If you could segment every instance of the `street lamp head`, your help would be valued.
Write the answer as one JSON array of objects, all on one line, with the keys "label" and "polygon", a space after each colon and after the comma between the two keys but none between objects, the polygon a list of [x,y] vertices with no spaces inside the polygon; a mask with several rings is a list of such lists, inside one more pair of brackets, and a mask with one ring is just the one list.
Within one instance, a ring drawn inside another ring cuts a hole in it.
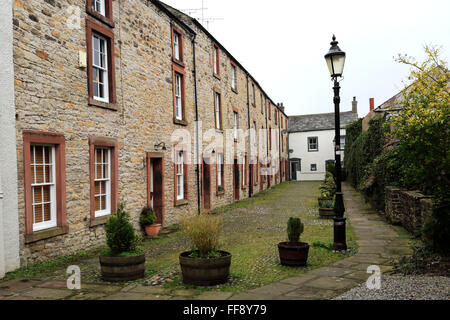
[{"label": "street lamp head", "polygon": [[329,51],[325,56],[326,61],[332,78],[342,77],[345,61],[346,55],[338,46],[335,35],[333,35],[333,40],[331,43],[331,47]]}]

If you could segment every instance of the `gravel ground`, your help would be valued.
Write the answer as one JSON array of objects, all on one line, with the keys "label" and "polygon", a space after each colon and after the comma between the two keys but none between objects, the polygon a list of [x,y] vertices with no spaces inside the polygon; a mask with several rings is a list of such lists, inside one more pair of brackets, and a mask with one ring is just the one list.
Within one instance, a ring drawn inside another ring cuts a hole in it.
[{"label": "gravel ground", "polygon": [[382,277],[380,290],[368,290],[365,283],[353,289],[334,299],[335,300],[450,300],[450,277],[426,276],[403,276],[399,275],[391,276],[386,275]]}]

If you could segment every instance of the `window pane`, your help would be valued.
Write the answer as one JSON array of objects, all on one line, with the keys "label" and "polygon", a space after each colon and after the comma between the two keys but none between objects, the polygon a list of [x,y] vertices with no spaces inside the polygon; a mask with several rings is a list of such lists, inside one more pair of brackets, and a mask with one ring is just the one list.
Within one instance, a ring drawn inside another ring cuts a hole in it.
[{"label": "window pane", "polygon": [[37,205],[33,206],[34,210],[34,223],[39,223],[43,221],[42,212],[42,205],[38,204],[40,205]]},{"label": "window pane", "polygon": [[44,186],[43,189],[43,202],[49,202],[51,201],[50,196],[50,186]]},{"label": "window pane", "polygon": [[51,210],[49,202],[48,204],[43,204],[44,210],[44,221],[50,221],[51,219]]},{"label": "window pane", "polygon": [[36,203],[41,203],[42,201],[42,189],[39,185],[38,187],[33,187],[33,201],[36,205]]},{"label": "window pane", "polygon": [[95,211],[99,211],[100,209],[100,197],[95,197]]}]

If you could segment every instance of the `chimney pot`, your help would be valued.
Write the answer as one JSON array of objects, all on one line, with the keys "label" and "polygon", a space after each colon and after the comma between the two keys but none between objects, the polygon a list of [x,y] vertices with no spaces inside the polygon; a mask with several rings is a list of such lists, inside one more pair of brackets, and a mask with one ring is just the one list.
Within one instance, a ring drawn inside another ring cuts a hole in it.
[{"label": "chimney pot", "polygon": [[374,112],[375,106],[374,98],[370,98],[370,109],[371,113],[373,110]]},{"label": "chimney pot", "polygon": [[352,112],[354,113],[358,113],[358,107],[357,109],[358,103],[356,100],[356,97],[353,97],[352,106]]}]

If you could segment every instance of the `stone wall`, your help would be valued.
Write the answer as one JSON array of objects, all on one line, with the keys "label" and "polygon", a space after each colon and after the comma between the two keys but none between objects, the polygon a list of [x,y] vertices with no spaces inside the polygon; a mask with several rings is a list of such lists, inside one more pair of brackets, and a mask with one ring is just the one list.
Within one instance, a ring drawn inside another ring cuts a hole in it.
[{"label": "stone wall", "polygon": [[[90,226],[89,137],[107,137],[116,139],[118,143],[119,202],[125,202],[137,230],[140,210],[147,204],[147,170],[145,160],[147,153],[158,152],[164,154],[164,214],[166,226],[179,222],[181,217],[195,214],[198,210],[196,165],[188,165],[188,202],[180,206],[174,202],[174,166],[172,160],[174,150],[171,140],[172,133],[179,129],[188,130],[193,143],[195,123],[195,100],[192,32],[178,20],[150,1],[139,0],[113,1],[116,94],[117,111],[88,105],[87,70],[80,66],[79,53],[86,53],[86,2],[82,0],[61,1],[55,0],[15,0],[13,10],[15,91],[17,119],[16,124],[20,242],[20,253],[22,265],[99,246],[105,244],[104,225]],[[44,131],[65,134],[66,198],[68,233],[42,240],[25,243],[25,215],[23,149],[23,130]],[[212,37],[194,24],[195,34],[199,120],[202,121],[203,130],[214,129],[214,110],[213,89],[219,89],[222,94],[224,129],[233,128],[233,107],[239,110],[241,129],[248,129],[247,78],[251,89],[251,76],[238,65],[238,93],[231,91],[230,72],[231,56],[221,49],[221,78],[214,77],[212,70]],[[175,124],[173,120],[172,48],[171,29],[172,24],[183,31],[184,53],[186,125]],[[225,165],[225,194],[216,194],[216,168],[213,164],[211,172],[211,208],[233,203],[233,176],[232,165]],[[250,106],[250,122],[257,121],[257,129],[266,128],[266,108],[261,114],[260,93],[266,94],[256,86],[257,106]],[[80,15],[80,28],[67,28],[69,8],[78,8]],[[248,185],[239,190],[241,199],[249,196]],[[166,142],[166,151],[154,147],[161,142]],[[273,115],[276,106],[272,105],[272,128],[276,128]],[[266,182],[261,190],[257,184],[254,194],[268,187]],[[287,147],[282,157],[287,160]],[[203,147],[210,143],[203,140]]]},{"label": "stone wall", "polygon": [[385,201],[386,205],[385,210],[385,214],[387,221],[393,224],[402,225],[407,230],[413,234],[419,233],[425,224],[431,219],[432,213],[432,197],[425,196],[417,191],[408,191],[393,187],[386,187],[386,194]]}]

